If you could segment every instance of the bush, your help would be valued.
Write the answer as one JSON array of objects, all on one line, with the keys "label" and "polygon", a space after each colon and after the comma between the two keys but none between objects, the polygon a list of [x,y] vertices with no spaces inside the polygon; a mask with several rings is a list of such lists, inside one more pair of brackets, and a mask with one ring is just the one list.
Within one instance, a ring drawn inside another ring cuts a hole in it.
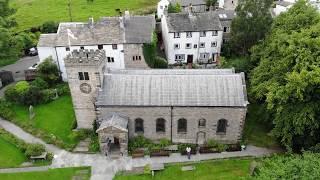
[{"label": "bush", "polygon": [[164,138],[160,139],[159,147],[160,146],[162,148],[166,147],[170,145],[171,145],[171,141],[165,138]]},{"label": "bush", "polygon": [[69,85],[66,83],[59,83],[56,87],[57,91],[59,96],[65,95],[69,95],[70,93]]},{"label": "bush", "polygon": [[56,91],[53,89],[46,89],[42,91],[42,101],[43,103],[47,103],[52,101],[56,95]]},{"label": "bush", "polygon": [[22,95],[26,94],[29,90],[30,88],[30,86],[28,82],[26,81],[22,81],[18,82],[15,86],[15,92],[16,90],[17,94]]},{"label": "bush", "polygon": [[46,59],[37,67],[37,75],[47,82],[50,85],[48,86],[53,86],[57,84],[61,79],[60,78],[60,73],[58,68],[56,64],[53,62],[52,57],[50,57]]},{"label": "bush", "polygon": [[39,77],[38,76],[35,80],[30,83],[32,87],[33,86],[37,87],[41,90],[47,89],[49,87],[47,82],[41,78]]},{"label": "bush", "polygon": [[195,144],[179,144],[178,147],[179,152],[182,153],[186,152],[186,148],[189,147],[193,150],[195,150],[197,145]]},{"label": "bush", "polygon": [[164,69],[168,68],[168,64],[166,60],[163,58],[158,56],[156,57],[155,58],[154,68],[159,68],[162,69],[160,68]]},{"label": "bush", "polygon": [[0,137],[6,141],[9,142],[14,145],[23,152],[25,152],[27,148],[28,144],[23,141],[24,140],[19,139],[13,135],[1,128],[0,129]]},{"label": "bush", "polygon": [[136,149],[139,148],[148,147],[152,147],[153,145],[152,141],[150,139],[144,138],[146,137],[139,135],[141,136],[137,136],[129,140],[128,146],[128,150],[131,152]]},{"label": "bush", "polygon": [[42,154],[44,151],[45,153],[45,149],[44,145],[40,144],[29,144],[26,149],[25,154],[28,157],[34,156],[38,156]]},{"label": "bush", "polygon": [[219,143],[213,139],[209,139],[207,143],[207,147],[215,149],[220,152],[222,152],[226,150],[227,149],[227,145],[226,145]]},{"label": "bush", "polygon": [[5,98],[7,101],[16,102],[18,99],[18,94],[16,90],[14,85],[11,85],[7,87],[7,90],[6,88],[4,95],[5,93]]},{"label": "bush", "polygon": [[44,23],[40,28],[41,32],[44,33],[56,33],[58,28],[58,24],[53,21],[48,21]]},{"label": "bush", "polygon": [[0,99],[0,117],[2,117],[8,120],[12,119],[14,116],[14,112],[11,108],[11,104],[5,100],[1,98]]}]

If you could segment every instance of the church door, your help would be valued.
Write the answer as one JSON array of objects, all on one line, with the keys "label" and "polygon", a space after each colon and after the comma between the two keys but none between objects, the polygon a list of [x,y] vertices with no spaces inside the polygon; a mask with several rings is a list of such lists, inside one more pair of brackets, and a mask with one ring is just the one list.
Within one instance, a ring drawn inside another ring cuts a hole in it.
[{"label": "church door", "polygon": [[206,137],[206,133],[204,132],[198,132],[197,135],[197,144],[199,145],[203,145],[205,142]]}]

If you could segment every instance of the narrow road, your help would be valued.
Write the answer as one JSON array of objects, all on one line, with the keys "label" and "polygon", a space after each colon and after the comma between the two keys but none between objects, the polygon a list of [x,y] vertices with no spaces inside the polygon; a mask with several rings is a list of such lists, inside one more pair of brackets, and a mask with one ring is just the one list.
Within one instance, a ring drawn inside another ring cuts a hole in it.
[{"label": "narrow road", "polygon": [[51,166],[27,168],[0,169],[0,173],[18,172],[33,171],[43,171],[49,168],[77,167],[84,166],[91,166],[91,180],[112,180],[116,173],[123,170],[131,170],[135,167],[143,167],[147,164],[158,163],[166,163],[189,162],[198,162],[204,160],[219,159],[235,157],[258,157],[267,156],[277,152],[276,150],[269,149],[265,148],[261,148],[253,146],[248,146],[245,151],[233,152],[227,152],[219,153],[207,154],[199,155],[201,154],[194,155],[189,161],[186,156],[182,156],[177,153],[173,153],[168,157],[158,157],[152,158],[148,157],[132,159],[131,157],[122,157],[118,159],[111,159],[101,154],[89,154],[71,153],[67,151],[60,149],[53,145],[45,143],[44,141],[22,130],[21,128],[10,122],[0,118],[0,125],[7,131],[11,133],[21,139],[29,143],[39,143],[44,144],[48,151],[53,152],[55,156]]}]

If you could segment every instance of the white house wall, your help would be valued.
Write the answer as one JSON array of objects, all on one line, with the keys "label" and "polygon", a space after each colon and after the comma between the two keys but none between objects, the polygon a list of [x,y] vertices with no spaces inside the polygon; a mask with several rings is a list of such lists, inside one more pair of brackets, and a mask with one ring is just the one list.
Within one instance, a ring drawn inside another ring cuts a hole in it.
[{"label": "white house wall", "polygon": [[[117,47],[116,51],[112,49],[112,45],[104,45],[103,48],[106,52],[106,57],[112,57],[114,58],[114,62],[106,62],[106,66],[112,68],[119,69],[123,69],[125,68],[124,61],[123,46],[122,44],[118,44]],[[71,46],[70,51],[66,51],[66,47],[56,47],[56,51],[57,51],[60,70],[62,73],[62,77],[64,81],[67,81],[66,68],[65,70],[64,58],[71,52],[76,49],[77,50],[79,50],[81,46]],[[86,49],[94,49],[94,50],[98,49],[98,46],[83,46],[85,50]]]},{"label": "white house wall", "polygon": [[[193,55],[193,63],[197,63],[197,61],[200,57],[200,53],[209,53],[210,55],[209,59],[213,58],[212,57],[212,54],[215,53],[220,54],[221,49],[222,37],[223,32],[222,31],[218,31],[218,35],[216,36],[212,36],[212,31],[207,31],[205,37],[200,37],[200,32],[192,32],[192,36],[191,38],[187,38],[186,36],[186,32],[184,32],[180,33],[180,38],[174,38],[174,33],[170,33],[166,35],[164,35],[164,39],[166,48],[166,53],[169,64],[174,64],[178,62],[176,61],[175,60],[175,55],[180,54],[184,54],[185,56],[185,60],[181,62],[187,63],[187,55]],[[217,46],[215,47],[211,47],[211,42],[217,42]],[[186,45],[187,43],[191,43],[191,47],[190,49],[186,49]],[[205,48],[200,48],[200,43],[205,43]],[[180,48],[179,49],[175,49],[175,44],[180,44]],[[197,48],[194,48],[195,43],[197,46]]]},{"label": "white house wall", "polygon": [[157,6],[157,16],[158,18],[162,18],[163,14],[164,16],[164,11],[167,6],[168,8],[169,2],[168,0],[162,0],[160,1],[159,2]]},{"label": "white house wall", "polygon": [[56,52],[54,47],[37,47],[38,51],[39,61],[40,63],[44,61],[47,58],[51,56],[54,61],[56,62],[57,60]]}]

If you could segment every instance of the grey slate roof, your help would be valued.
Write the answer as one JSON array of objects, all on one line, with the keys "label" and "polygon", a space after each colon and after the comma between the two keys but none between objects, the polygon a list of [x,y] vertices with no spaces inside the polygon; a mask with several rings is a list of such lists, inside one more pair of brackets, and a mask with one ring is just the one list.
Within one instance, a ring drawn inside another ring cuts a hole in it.
[{"label": "grey slate roof", "polygon": [[206,5],[206,0],[171,0],[171,3],[174,4],[179,3],[181,6],[186,7],[190,5],[191,3],[193,6],[202,5]]},{"label": "grey slate roof", "polygon": [[127,127],[128,123],[128,117],[121,115],[117,113],[112,113],[107,115],[103,118],[98,120],[100,121],[100,125],[96,132],[98,132],[109,127],[115,127],[124,131],[128,131]]},{"label": "grey slate roof", "polygon": [[57,34],[53,33],[51,34],[41,34],[39,39],[38,46],[41,47],[53,47],[55,46],[55,42],[57,37]]},{"label": "grey slate roof", "polygon": [[209,11],[211,12],[197,13],[192,13],[192,17],[187,13],[169,13],[166,17],[169,30],[169,32],[186,32],[191,31],[195,32],[200,31],[221,30],[222,30],[221,24],[218,16],[216,12],[215,12]]},{"label": "grey slate roof", "polygon": [[68,46],[68,42],[67,29],[70,29],[71,31],[77,39],[70,38],[71,45],[86,45],[109,44],[136,43],[138,44],[145,43],[150,43],[152,39],[152,34],[154,30],[155,26],[155,21],[154,16],[130,16],[130,18],[118,17],[102,17],[99,21],[95,22],[93,26],[89,27],[89,23],[78,22],[68,23],[60,23],[58,31],[56,35],[57,37],[55,41],[52,40],[51,42],[44,41],[37,46],[46,46],[54,44],[56,46]]},{"label": "grey slate roof", "polygon": [[[244,75],[231,73],[223,74],[217,74],[214,69],[211,74],[207,72],[200,73],[200,71],[194,70],[189,70],[190,72],[184,70],[176,74],[168,72],[172,70],[164,70],[162,74],[158,71],[150,70],[140,70],[140,73],[136,72],[132,73],[115,73],[105,74],[104,79],[104,87],[99,93],[97,101],[97,106],[191,106],[195,107],[199,106],[208,107],[245,107],[247,104]],[[198,72],[193,74],[193,71]]]},{"label": "grey slate roof", "polygon": [[206,75],[204,74],[213,75],[235,74],[235,69],[231,68],[233,69],[192,69],[194,70],[186,69],[172,69],[168,70],[166,69],[162,69],[142,70],[125,70],[127,69],[119,70],[109,70],[109,72],[107,73],[114,74],[124,74],[143,75],[184,75],[188,74],[193,75]]}]

